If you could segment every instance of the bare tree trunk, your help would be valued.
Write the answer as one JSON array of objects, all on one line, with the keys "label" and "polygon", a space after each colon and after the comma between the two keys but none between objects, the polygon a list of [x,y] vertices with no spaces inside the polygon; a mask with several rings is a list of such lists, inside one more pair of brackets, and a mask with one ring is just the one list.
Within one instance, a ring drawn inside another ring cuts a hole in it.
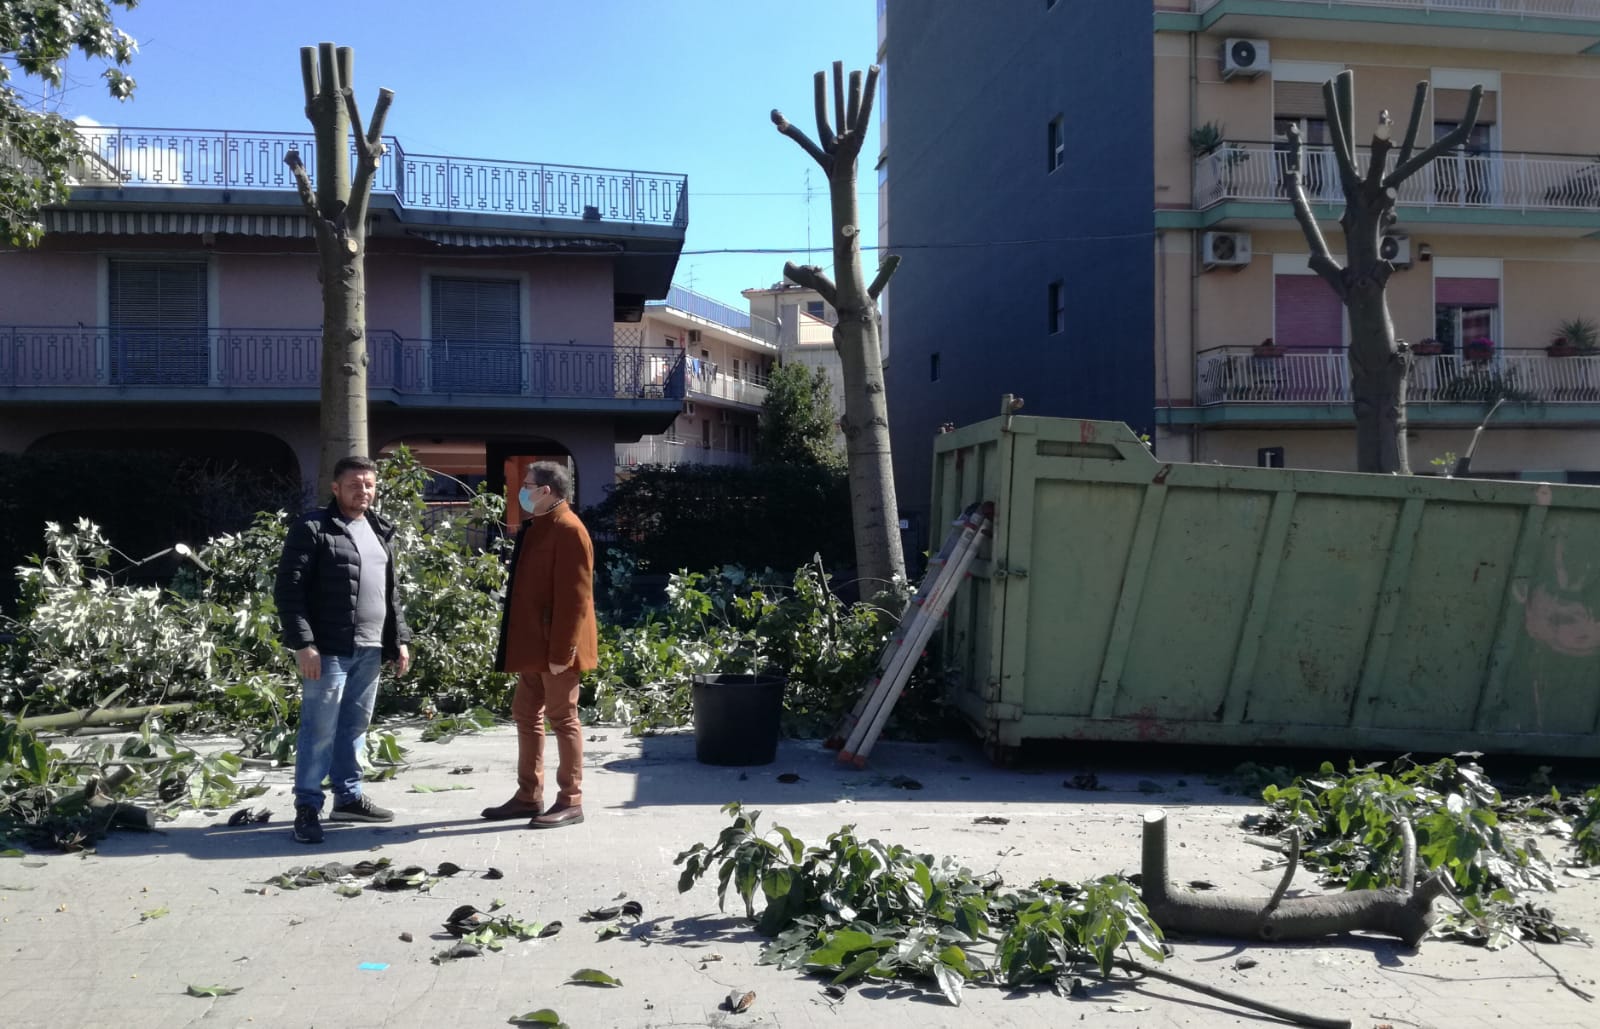
[{"label": "bare tree trunk", "polygon": [[[323,293],[319,482],[331,482],[333,466],[343,457],[368,454],[367,397],[368,352],[366,347],[364,267],[367,208],[373,179],[383,152],[382,129],[394,93],[382,88],[373,110],[371,128],[364,134],[353,90],[353,51],[324,42],[315,48],[301,48],[301,63],[307,115],[313,126],[317,151],[317,183],[313,188],[298,152],[292,149],[284,158],[295,177],[298,191],[314,226],[319,254],[319,279]],[[353,129],[357,157],[356,175],[351,181],[348,156]]]},{"label": "bare tree trunk", "polygon": [[1393,171],[1385,171],[1392,147],[1389,111],[1383,110],[1370,144],[1370,158],[1364,173],[1357,165],[1352,117],[1354,73],[1345,71],[1323,85],[1325,113],[1347,207],[1341,220],[1346,242],[1346,265],[1341,267],[1332,257],[1313,215],[1301,181],[1301,142],[1297,127],[1289,130],[1291,149],[1285,181],[1298,220],[1312,251],[1308,266],[1322,276],[1347,308],[1351,338],[1348,355],[1357,442],[1358,471],[1409,474],[1405,396],[1411,361],[1410,349],[1397,341],[1387,305],[1386,287],[1395,267],[1380,254],[1383,234],[1396,220],[1394,210],[1401,185],[1428,164],[1466,139],[1475,124],[1482,94],[1482,85],[1473,87],[1462,123],[1418,154],[1413,154],[1429,88],[1426,82],[1417,83],[1408,129]]},{"label": "bare tree trunk", "polygon": [[883,375],[878,298],[898,264],[898,257],[884,260],[870,286],[863,277],[859,239],[859,210],[856,193],[858,158],[874,100],[878,67],[850,73],[848,103],[846,107],[842,62],[833,63],[835,119],[841,128],[837,136],[830,127],[827,110],[826,74],[818,71],[814,80],[819,146],[775,109],[771,116],[775,125],[810,154],[827,173],[831,202],[835,283],[816,266],[784,265],[787,279],[817,291],[838,313],[833,340],[841,359],[844,410],[840,425],[845,437],[858,577],[871,583],[864,596],[905,574],[894,485],[888,414]]}]

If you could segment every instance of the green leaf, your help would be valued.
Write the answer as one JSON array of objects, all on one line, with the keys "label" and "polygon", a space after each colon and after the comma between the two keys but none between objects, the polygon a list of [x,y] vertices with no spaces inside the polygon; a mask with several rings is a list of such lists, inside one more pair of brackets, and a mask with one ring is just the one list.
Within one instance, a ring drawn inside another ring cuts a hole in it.
[{"label": "green leaf", "polygon": [[168,907],[164,906],[142,912],[140,916],[141,922],[162,918],[171,912]]},{"label": "green leaf", "polygon": [[233,995],[241,992],[242,987],[213,986],[199,986],[190,984],[186,990],[187,995],[199,998],[213,998]]},{"label": "green leaf", "polygon": [[408,793],[426,794],[431,793],[472,790],[473,786],[462,784],[456,784],[440,787],[422,784],[415,784],[408,789]]},{"label": "green leaf", "polygon": [[362,888],[357,886],[346,884],[337,885],[335,892],[341,897],[350,898],[361,896],[364,892]]},{"label": "green leaf", "polygon": [[571,974],[568,979],[567,983],[611,987],[619,987],[623,985],[622,981],[601,970],[589,968],[582,968]]},{"label": "green leaf", "polygon": [[0,852],[0,858],[21,858],[25,856],[25,852],[16,848],[10,848]]},{"label": "green leaf", "polygon": [[868,950],[858,955],[836,976],[831,980],[832,984],[837,985],[843,984],[864,975],[878,963],[880,955],[877,950]]},{"label": "green leaf", "polygon": [[548,1026],[554,1029],[570,1029],[567,1025],[553,1009],[546,1008],[511,1017],[507,1020],[510,1024],[518,1026]]},{"label": "green leaf", "polygon": [[933,970],[935,978],[941,992],[952,1005],[959,1006],[961,1002],[961,991],[964,981],[962,976],[941,962],[934,965]]}]

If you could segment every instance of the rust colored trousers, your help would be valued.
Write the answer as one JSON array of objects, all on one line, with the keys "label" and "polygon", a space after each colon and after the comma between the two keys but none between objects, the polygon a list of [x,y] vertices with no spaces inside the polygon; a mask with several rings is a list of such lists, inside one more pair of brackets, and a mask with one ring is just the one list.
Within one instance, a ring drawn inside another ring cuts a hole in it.
[{"label": "rust colored trousers", "polygon": [[518,734],[518,800],[530,803],[542,802],[544,781],[545,723],[547,717],[557,742],[558,757],[556,805],[580,806],[583,769],[583,738],[577,710],[580,676],[576,669],[570,669],[558,675],[522,672],[513,697],[512,713]]}]

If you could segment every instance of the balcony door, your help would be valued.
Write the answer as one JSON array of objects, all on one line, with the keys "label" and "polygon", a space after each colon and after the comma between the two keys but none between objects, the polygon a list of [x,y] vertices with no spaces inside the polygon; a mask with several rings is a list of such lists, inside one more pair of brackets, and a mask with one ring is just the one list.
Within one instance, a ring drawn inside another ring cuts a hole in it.
[{"label": "balcony door", "polygon": [[204,386],[210,382],[210,345],[208,329],[207,265],[203,262],[116,260],[109,261],[108,291],[109,333],[108,373],[112,385],[176,386]]},{"label": "balcony door", "polygon": [[437,393],[520,394],[523,390],[521,304],[521,289],[519,280],[458,278],[437,276],[430,279],[431,345],[432,389]]},{"label": "balcony door", "polygon": [[[1494,150],[1495,129],[1498,119],[1498,82],[1491,78],[1484,93],[1473,129],[1461,146],[1436,160],[1428,170],[1431,175],[1432,189],[1429,203],[1463,207],[1497,206],[1501,201],[1502,186]],[[1469,95],[1468,88],[1436,88],[1433,97],[1433,131],[1435,141],[1457,129],[1465,118]]]}]

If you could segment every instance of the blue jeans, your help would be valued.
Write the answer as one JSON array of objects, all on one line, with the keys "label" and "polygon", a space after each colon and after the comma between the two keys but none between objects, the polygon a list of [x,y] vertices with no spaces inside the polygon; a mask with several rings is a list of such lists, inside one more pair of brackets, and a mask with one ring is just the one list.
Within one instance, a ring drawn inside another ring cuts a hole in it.
[{"label": "blue jeans", "polygon": [[374,706],[381,661],[381,647],[358,647],[353,656],[321,654],[321,679],[304,679],[297,742],[294,795],[296,805],[308,805],[320,810],[325,796],[321,787],[324,777],[330,778],[336,804],[348,803],[361,795],[360,756],[366,745],[366,734]]}]

